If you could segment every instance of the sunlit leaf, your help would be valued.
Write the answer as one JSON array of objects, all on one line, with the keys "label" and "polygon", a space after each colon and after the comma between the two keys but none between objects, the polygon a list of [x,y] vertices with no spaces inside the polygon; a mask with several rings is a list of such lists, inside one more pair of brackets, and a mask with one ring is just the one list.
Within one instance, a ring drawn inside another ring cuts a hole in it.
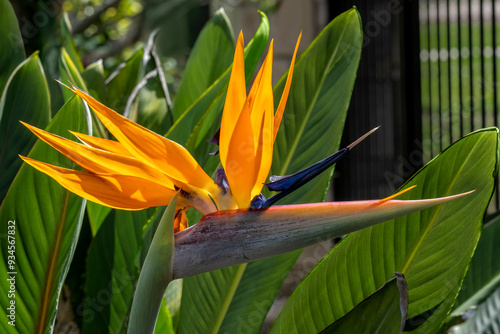
[{"label": "sunlit leaf", "polygon": [[50,102],[47,84],[38,54],[34,54],[20,64],[12,73],[6,86],[4,93],[0,102],[0,176],[0,202],[2,201],[10,185],[21,166],[22,162],[18,155],[27,155],[37,139],[19,122],[21,120],[38,127],[43,128],[47,125],[50,119]]},{"label": "sunlit leaf", "polygon": [[[0,235],[7,236],[9,221],[15,221],[15,263],[10,268],[8,262],[7,239],[2,239],[2,261],[0,261],[0,271],[4,273],[15,271],[15,299],[16,327],[9,326],[6,321],[0,322],[1,333],[49,333],[54,323],[60,291],[70,265],[79,234],[83,213],[82,199],[64,189],[55,181],[24,163],[15,179],[0,209]],[[87,128],[81,103],[76,97],[66,103],[47,127],[47,131],[70,138],[69,129],[85,133]],[[74,169],[73,163],[43,142],[38,141],[30,152],[29,157]],[[0,316],[6,320],[6,311],[10,301],[6,292],[0,295]],[[7,280],[2,280],[0,284],[2,293],[8,291],[9,287]]]},{"label": "sunlit leaf", "polygon": [[453,304],[481,231],[483,216],[493,192],[498,164],[498,129],[491,128],[472,133],[452,145],[413,176],[402,188],[418,185],[414,190],[401,194],[400,199],[434,198],[476,189],[474,193],[459,199],[350,234],[339,243],[309,274],[291,296],[273,326],[272,333],[296,333],[317,332],[326,328],[329,324],[343,316],[356,305],[372,293],[396,272],[403,273],[408,283],[409,295],[409,305],[408,318],[419,316],[423,321],[417,324],[413,323],[414,333],[436,333]]}]

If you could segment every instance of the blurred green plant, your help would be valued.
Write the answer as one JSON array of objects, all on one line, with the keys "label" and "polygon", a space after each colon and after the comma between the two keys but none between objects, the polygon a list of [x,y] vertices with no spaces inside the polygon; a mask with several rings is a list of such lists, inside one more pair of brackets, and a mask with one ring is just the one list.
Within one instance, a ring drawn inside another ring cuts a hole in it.
[{"label": "blurred green plant", "polygon": [[[171,333],[260,331],[266,315],[302,246],[367,227],[347,236],[320,261],[292,294],[270,332],[292,333],[340,331],[361,332],[388,331],[437,332],[452,308],[481,234],[483,217],[493,191],[498,167],[498,130],[494,128],[475,131],[448,148],[409,180],[402,188],[418,187],[399,196],[404,200],[443,197],[475,190],[473,194],[399,218],[401,203],[432,203],[422,202],[374,201],[362,211],[340,216],[341,208],[362,203],[343,204],[319,215],[326,204],[278,207],[262,211],[216,213],[204,217],[201,223],[174,236],[173,232],[175,200],[170,206],[134,211],[116,210],[80,199],[40,172],[21,164],[18,154],[74,170],[74,163],[34,137],[18,120],[70,139],[68,130],[87,133],[86,111],[79,98],[51,83],[56,76],[66,83],[72,83],[130,119],[185,146],[207,173],[214,174],[219,165],[218,157],[208,155],[216,146],[207,142],[219,128],[231,71],[234,37],[228,17],[220,10],[207,22],[194,45],[176,94],[170,94],[165,63],[155,49],[163,50],[164,38],[153,33],[143,47],[124,54],[125,61],[108,71],[104,62],[85,59],[95,48],[108,47],[107,42],[99,43],[99,33],[118,40],[133,30],[132,16],[145,15],[145,22],[160,20],[162,11],[184,8],[180,1],[145,2],[140,10],[136,1],[112,1],[108,3],[71,3],[76,13],[48,23],[40,46],[41,54],[52,47],[58,56],[40,61],[37,52],[24,60],[22,17],[18,25],[8,0],[0,0],[0,13],[1,49],[10,52],[0,56],[0,160],[2,205],[0,209],[1,273],[15,272],[15,282],[0,279],[0,329],[6,333],[47,333],[67,322],[84,332],[118,333],[140,331]],[[275,142],[271,174],[289,175],[338,150],[361,51],[362,33],[358,12],[353,8],[332,21],[297,60],[285,115]],[[269,22],[263,13],[260,26],[245,49],[244,77],[247,84],[269,40]],[[334,167],[282,200],[286,204],[324,201]],[[291,252],[267,258],[242,256],[227,262],[221,254],[230,253],[229,246],[257,248],[251,243],[264,240],[258,250],[277,245]],[[488,271],[472,260],[470,275],[485,272],[488,276],[476,284],[465,284],[458,301],[470,300],[498,277],[498,270]],[[198,252],[199,257],[217,255],[212,270],[171,282],[165,293],[165,286],[185,268],[194,272],[203,266],[196,264],[194,244],[209,247],[210,251]],[[102,32],[89,25],[74,36],[71,32],[80,11],[90,17],[103,9],[97,21],[104,24]],[[70,312],[57,311],[64,283],[69,288],[71,301]],[[113,139],[99,119],[92,115],[91,122],[95,137]],[[277,105],[286,83],[286,73],[272,90]],[[185,242],[203,234],[209,224],[215,236],[202,242]],[[292,242],[282,242],[294,225],[299,234]],[[232,238],[216,239],[232,231],[226,219],[238,227]],[[494,259],[490,249],[479,244],[477,252]],[[491,245],[489,227],[480,239]],[[187,212],[192,226],[201,216]],[[299,215],[310,222],[292,225]],[[290,209],[296,217],[277,216]],[[250,234],[263,229],[270,232],[263,235]],[[496,296],[492,286],[485,296]],[[290,224],[272,224],[287,218]],[[158,34],[172,35],[166,28]],[[16,295],[13,311],[11,294]],[[64,41],[51,45],[48,40]],[[250,229],[259,222],[263,227]],[[309,208],[299,214],[297,208]],[[147,304],[149,312],[141,313]]]}]

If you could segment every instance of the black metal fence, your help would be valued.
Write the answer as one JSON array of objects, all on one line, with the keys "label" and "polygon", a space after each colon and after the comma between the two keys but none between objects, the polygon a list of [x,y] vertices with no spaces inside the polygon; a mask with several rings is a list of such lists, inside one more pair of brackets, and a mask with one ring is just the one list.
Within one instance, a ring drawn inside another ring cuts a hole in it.
[{"label": "black metal fence", "polygon": [[[424,150],[434,156],[451,143],[466,134],[479,128],[498,125],[498,88],[497,82],[499,68],[497,63],[500,56],[500,46],[498,46],[497,36],[500,31],[500,22],[496,22],[500,15],[500,4],[493,0],[449,0],[445,1],[421,0],[419,4],[420,38],[420,52],[422,76],[422,110]],[[494,208],[499,210],[499,197],[498,191],[494,198]]]},{"label": "black metal fence", "polygon": [[[500,17],[500,4],[495,0],[404,0],[347,1],[330,1],[330,12],[331,18],[356,5],[363,19],[364,44],[360,66],[344,134],[344,139],[346,143],[370,127],[381,125],[380,133],[369,139],[369,143],[353,151],[347,162],[338,164],[334,183],[336,200],[349,200],[382,197],[393,191],[419,168],[453,142],[470,132],[488,126],[498,126],[498,87],[500,48],[497,43],[500,27],[496,20]],[[495,197],[494,209],[499,209],[499,193]]]},{"label": "black metal fence", "polygon": [[382,0],[330,1],[330,14],[332,18],[356,5],[362,18],[364,38],[361,60],[342,141],[347,144],[365,131],[380,125],[380,130],[351,152],[348,157],[337,165],[334,182],[335,200],[373,199],[386,196],[390,194],[421,167],[423,162],[422,151],[421,111],[418,33],[418,4],[414,1],[402,2]]}]

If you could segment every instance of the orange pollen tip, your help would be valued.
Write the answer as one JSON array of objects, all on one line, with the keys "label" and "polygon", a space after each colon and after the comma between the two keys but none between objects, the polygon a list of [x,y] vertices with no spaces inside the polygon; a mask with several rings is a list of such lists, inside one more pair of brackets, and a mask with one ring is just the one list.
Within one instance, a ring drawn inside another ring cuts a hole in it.
[{"label": "orange pollen tip", "polygon": [[379,204],[395,198],[406,192],[411,190],[412,189],[416,187],[416,185],[409,187],[397,193],[385,198],[380,200],[378,203]]}]

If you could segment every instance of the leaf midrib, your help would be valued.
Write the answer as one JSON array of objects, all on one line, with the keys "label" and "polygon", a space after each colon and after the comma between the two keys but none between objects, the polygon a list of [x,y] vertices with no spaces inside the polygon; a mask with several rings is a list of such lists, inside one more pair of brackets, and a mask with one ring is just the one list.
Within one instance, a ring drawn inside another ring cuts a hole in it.
[{"label": "leaf midrib", "polygon": [[243,264],[239,265],[228,291],[223,301],[219,314],[216,319],[214,326],[211,332],[213,334],[217,334],[222,324],[234,296],[245,271],[247,266],[247,262]]},{"label": "leaf midrib", "polygon": [[41,302],[41,308],[38,325],[37,333],[41,334],[45,333],[45,329],[47,322],[47,318],[49,310],[52,290],[54,284],[55,276],[55,271],[62,244],[62,239],[68,210],[70,194],[67,190],[66,195],[64,201],[63,207],[59,219],[54,246],[49,261],[49,266],[43,294],[43,298]]},{"label": "leaf midrib", "polygon": [[[422,246],[424,241],[434,225],[439,214],[443,207],[443,204],[438,206],[438,207],[435,213],[431,219],[424,232],[421,236],[416,245],[413,249],[401,272],[405,275],[416,256]],[[458,171],[455,175],[449,187],[443,196],[449,196],[452,188],[455,184],[458,178],[464,168],[466,163],[474,150],[474,148],[479,144],[479,140],[474,143],[474,146],[470,149],[466,158],[461,165]]]}]

